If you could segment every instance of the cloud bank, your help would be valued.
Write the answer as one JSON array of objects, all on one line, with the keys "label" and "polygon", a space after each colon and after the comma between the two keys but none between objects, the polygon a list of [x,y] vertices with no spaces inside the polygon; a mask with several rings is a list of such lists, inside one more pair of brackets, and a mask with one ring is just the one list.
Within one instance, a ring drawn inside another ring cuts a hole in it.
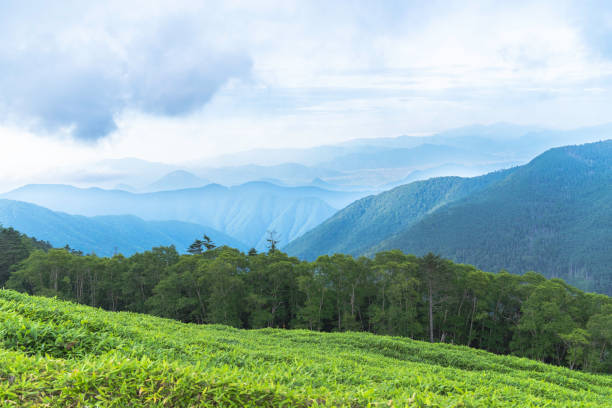
[{"label": "cloud bank", "polygon": [[57,133],[68,133],[78,139],[92,141],[105,137],[117,129],[116,116],[127,110],[135,110],[155,115],[172,117],[188,114],[204,106],[230,78],[248,76],[253,63],[246,52],[219,47],[204,36],[199,28],[200,21],[187,15],[176,16],[169,14],[136,16],[122,15],[123,9],[114,5],[102,11],[73,2],[31,2],[13,3],[7,2],[0,5],[0,113],[5,119],[28,125],[40,132]]},{"label": "cloud bank", "polygon": [[223,154],[263,147],[303,147],[340,142],[353,138],[389,137],[404,134],[425,134],[470,124],[504,122],[552,128],[574,128],[610,122],[612,99],[612,2],[605,0],[545,0],[541,1],[435,0],[429,1],[307,0],[160,0],[52,1],[0,1],[0,154],[0,176],[12,175],[14,182],[35,170],[45,175],[59,163],[127,157],[172,163],[201,160]]}]

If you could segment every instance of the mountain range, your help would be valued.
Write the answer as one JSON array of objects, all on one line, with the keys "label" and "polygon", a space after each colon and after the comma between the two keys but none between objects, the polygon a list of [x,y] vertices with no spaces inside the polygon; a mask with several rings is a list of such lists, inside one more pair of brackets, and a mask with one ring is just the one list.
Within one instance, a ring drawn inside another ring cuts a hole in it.
[{"label": "mountain range", "polygon": [[[305,149],[267,149],[177,166],[134,159],[104,160],[74,175],[81,181],[114,182],[120,189],[82,188],[59,184],[32,184],[1,194],[0,198],[33,203],[53,211],[93,218],[104,216],[135,216],[123,221],[139,231],[153,228],[168,236],[168,231],[158,226],[138,224],[161,221],[190,223],[191,227],[177,226],[191,242],[196,228],[209,228],[223,241],[235,240],[235,246],[265,250],[268,234],[274,230],[282,246],[291,254],[308,259],[335,252],[369,256],[378,250],[398,248],[418,255],[432,250],[459,262],[467,262],[492,271],[504,268],[517,273],[532,269],[553,277],[559,276],[584,289],[611,291],[605,270],[609,257],[604,249],[609,245],[609,174],[607,142],[552,149],[538,156],[539,152],[560,144],[606,139],[612,132],[612,125],[562,131],[504,124],[459,128],[430,136],[363,139]],[[107,252],[81,237],[70,241],[70,235],[51,234],[59,245],[78,241],[86,251]],[[160,245],[170,241],[143,241],[143,245]],[[102,236],[111,237],[107,220]],[[25,225],[34,222],[22,211]],[[44,235],[22,228],[26,232],[46,239]],[[228,186],[208,182],[223,180]],[[128,245],[122,251],[134,250]]]},{"label": "mountain range", "polygon": [[[85,168],[56,169],[48,179],[42,174],[35,182],[47,181],[85,187],[99,187],[107,189],[119,189],[139,193],[199,187],[211,183],[233,186],[253,181],[271,181],[276,184],[290,186],[308,185],[315,179],[321,179],[332,190],[380,192],[410,181],[422,180],[435,176],[473,176],[526,163],[545,150],[565,145],[606,140],[612,132],[612,124],[569,130],[558,130],[499,123],[491,125],[477,125],[454,129],[426,136],[406,136],[351,140],[331,145],[288,149],[262,149],[174,164],[156,163],[134,158],[108,159],[88,164]],[[7,188],[19,185],[11,183]]]},{"label": "mountain range", "polygon": [[68,245],[72,248],[87,253],[94,253],[100,256],[111,256],[116,252],[127,256],[150,249],[156,246],[165,246],[174,245],[179,252],[184,252],[195,239],[200,238],[206,233],[217,246],[226,245],[244,250],[249,250],[246,245],[219,231],[200,225],[177,221],[145,221],[132,215],[87,217],[57,212],[29,203],[0,199],[0,225],[14,228],[25,234],[50,243],[57,248]]},{"label": "mountain range", "polygon": [[496,271],[504,269],[517,274],[533,270],[550,277],[560,277],[581,288],[611,294],[612,290],[612,236],[612,140],[602,142],[551,149],[524,165],[474,178],[435,178],[398,187],[390,191],[358,200],[284,248],[289,254],[308,259],[337,252],[346,252],[356,255],[371,255],[380,250],[397,249],[420,255],[430,251],[459,262],[473,264],[485,270]]},{"label": "mountain range", "polygon": [[165,175],[153,183],[144,188],[145,191],[150,192],[184,189],[201,187],[210,184],[209,180],[201,178],[189,172],[182,170],[176,170]]},{"label": "mountain range", "polygon": [[229,187],[213,184],[198,188],[137,194],[119,190],[106,190],[98,188],[83,189],[65,185],[28,185],[0,196],[4,198],[32,203],[57,211],[86,216],[117,215],[134,215],[148,221],[162,221],[171,220],[188,222],[208,226],[259,250],[265,249],[269,231],[276,231],[279,241],[286,243],[301,235],[356,199],[362,197],[363,193],[333,191],[314,187],[286,187],[264,182],[251,182],[239,186]]}]

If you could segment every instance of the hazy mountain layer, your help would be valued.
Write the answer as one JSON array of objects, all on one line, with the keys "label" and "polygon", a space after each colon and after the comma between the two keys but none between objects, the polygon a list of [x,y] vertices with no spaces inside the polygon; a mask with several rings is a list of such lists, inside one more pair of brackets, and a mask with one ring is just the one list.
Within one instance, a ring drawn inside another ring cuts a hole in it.
[{"label": "hazy mountain layer", "polygon": [[265,248],[265,240],[268,231],[276,230],[281,243],[286,243],[304,233],[332,215],[335,211],[360,197],[359,193],[349,193],[324,190],[316,187],[284,187],[262,182],[254,182],[230,188],[212,184],[201,188],[138,194],[115,190],[106,190],[95,188],[83,189],[62,185],[29,185],[2,195],[6,198],[34,203],[53,210],[88,216],[107,215],[135,215],[146,220],[178,220],[210,226],[260,250]]},{"label": "hazy mountain layer", "polygon": [[[199,187],[206,183],[197,180],[202,179],[225,185],[236,185],[252,181],[269,180],[278,185],[308,185],[314,178],[319,178],[333,190],[357,190],[377,192],[409,182],[435,176],[477,176],[513,165],[523,165],[548,148],[607,139],[612,132],[612,124],[564,131],[500,123],[492,125],[477,125],[454,129],[429,136],[405,136],[351,140],[333,145],[299,149],[262,149],[188,162],[178,166],[133,159],[103,160],[82,169],[58,169],[56,180],[65,184],[119,189],[136,192],[168,190]],[[192,175],[186,177],[180,176],[185,171]],[[154,185],[162,178],[161,186]],[[179,170],[179,178],[172,174]]]},{"label": "hazy mountain layer", "polygon": [[62,247],[67,244],[72,248],[88,253],[95,253],[101,256],[110,256],[117,252],[127,255],[148,250],[155,246],[175,245],[179,252],[183,252],[197,238],[201,238],[205,233],[218,245],[226,245],[246,250],[246,245],[231,237],[210,227],[178,221],[145,221],[134,216],[106,216],[88,217],[55,212],[33,204],[9,200],[0,199],[0,224],[6,227],[10,226],[28,235],[46,241],[57,247]]},{"label": "hazy mountain layer", "polygon": [[480,163],[494,161],[496,158],[487,154],[483,154],[475,150],[466,150],[461,148],[441,145],[428,144],[424,144],[419,146],[410,148],[389,148],[373,152],[369,151],[360,153],[354,153],[339,157],[330,162],[323,164],[327,167],[339,170],[350,171],[364,169],[399,168],[414,168],[433,167],[451,163]]},{"label": "hazy mountain layer", "polygon": [[153,183],[147,186],[144,190],[148,192],[162,191],[201,187],[211,183],[207,180],[199,177],[189,172],[182,170],[177,170],[165,175]]}]

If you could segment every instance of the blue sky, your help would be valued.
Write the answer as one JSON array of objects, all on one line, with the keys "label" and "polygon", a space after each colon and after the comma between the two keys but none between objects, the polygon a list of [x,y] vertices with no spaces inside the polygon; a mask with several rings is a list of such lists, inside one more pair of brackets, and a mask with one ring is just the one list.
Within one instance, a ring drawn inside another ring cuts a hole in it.
[{"label": "blue sky", "polygon": [[57,168],[103,158],[133,157],[175,163],[260,147],[298,147],[337,142],[358,137],[387,137],[405,134],[424,134],[475,123],[508,122],[558,128],[571,128],[610,122],[612,79],[612,4],[606,1],[294,1],[110,1],[101,2],[71,1],[5,1],[0,4],[0,138],[4,158],[0,163],[0,174],[16,183]]}]

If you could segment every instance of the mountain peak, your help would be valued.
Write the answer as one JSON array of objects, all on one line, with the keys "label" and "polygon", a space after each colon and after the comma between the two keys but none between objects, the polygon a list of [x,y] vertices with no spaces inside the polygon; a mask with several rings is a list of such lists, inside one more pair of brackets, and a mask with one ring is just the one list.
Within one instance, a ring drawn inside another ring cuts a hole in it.
[{"label": "mountain peak", "polygon": [[185,170],[175,170],[165,175],[153,183],[152,183],[145,188],[146,191],[151,192],[157,191],[176,190],[201,187],[209,183],[209,181],[201,178]]}]

